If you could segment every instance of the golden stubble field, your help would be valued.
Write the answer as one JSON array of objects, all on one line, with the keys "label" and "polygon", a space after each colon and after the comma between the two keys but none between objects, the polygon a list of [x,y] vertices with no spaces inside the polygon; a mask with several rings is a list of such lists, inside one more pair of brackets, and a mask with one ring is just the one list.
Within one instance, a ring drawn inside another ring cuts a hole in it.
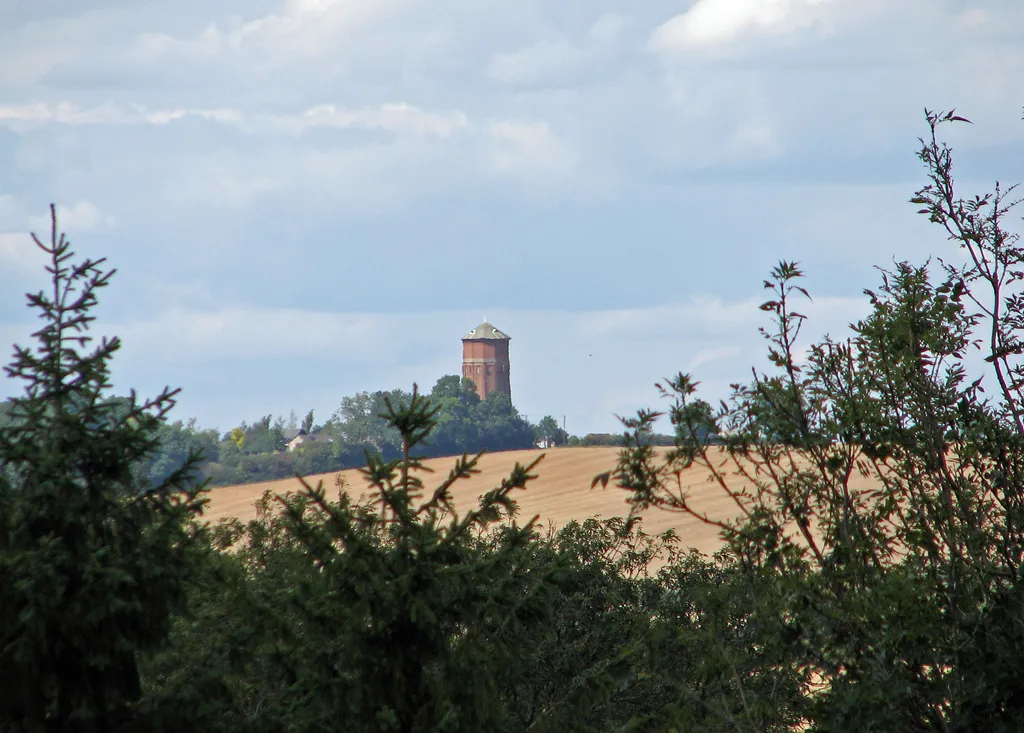
[{"label": "golden stubble field", "polygon": [[[484,455],[478,466],[481,472],[470,479],[457,483],[452,492],[457,508],[462,511],[473,507],[484,492],[497,486],[517,461],[525,464],[541,454],[546,454],[535,471],[538,476],[525,490],[514,493],[520,507],[520,522],[539,514],[539,524],[561,526],[572,520],[582,520],[592,516],[610,517],[627,515],[626,493],[613,487],[590,489],[594,476],[615,467],[618,449],[609,447],[586,447],[502,452]],[[214,488],[209,492],[210,501],[205,516],[210,522],[229,516],[245,520],[254,517],[254,502],[268,490],[279,494],[300,489],[299,480],[292,478],[252,484]],[[674,527],[684,546],[693,547],[704,553],[712,553],[722,545],[717,530],[686,515],[653,509],[643,515],[643,529],[651,535]],[[684,477],[684,484],[690,487],[691,505],[713,517],[722,518],[735,515],[737,509],[717,484],[707,483],[707,471],[702,468],[693,468]],[[424,462],[436,472],[424,478],[428,490],[447,475],[453,463],[453,458],[437,458]],[[342,471],[354,495],[358,495],[367,484],[357,470]],[[333,484],[338,471],[308,478],[313,484],[322,479],[329,498],[337,495]],[[738,486],[740,479],[730,479]]]}]

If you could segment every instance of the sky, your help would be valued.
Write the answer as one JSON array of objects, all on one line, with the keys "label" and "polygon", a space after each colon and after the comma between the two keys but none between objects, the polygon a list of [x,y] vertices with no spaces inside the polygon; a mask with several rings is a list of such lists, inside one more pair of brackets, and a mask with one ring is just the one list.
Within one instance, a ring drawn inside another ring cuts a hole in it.
[{"label": "sky", "polygon": [[[946,128],[964,194],[1024,179],[1024,4],[1017,0],[546,0],[0,0],[0,344],[28,344],[36,321],[24,296],[46,285],[44,263],[27,232],[47,233],[50,201],[80,256],[105,257],[119,272],[103,294],[96,331],[124,341],[112,365],[115,387],[151,395],[168,385],[184,390],[172,417],[225,431],[242,421],[314,409],[319,423],[357,391],[431,386],[442,374],[460,373],[462,336],[485,318],[510,335],[512,401],[531,420],[554,414],[575,434],[617,431],[617,416],[661,405],[654,383],[682,370],[702,382],[702,395],[715,401],[762,363],[763,279],[779,259],[800,261],[811,296],[806,339],[841,334],[868,310],[862,290],[879,282],[875,265],[958,254],[908,200],[925,180],[916,152],[925,128],[923,109],[956,110],[975,124]],[[0,377],[0,398],[20,392],[22,384]]]}]

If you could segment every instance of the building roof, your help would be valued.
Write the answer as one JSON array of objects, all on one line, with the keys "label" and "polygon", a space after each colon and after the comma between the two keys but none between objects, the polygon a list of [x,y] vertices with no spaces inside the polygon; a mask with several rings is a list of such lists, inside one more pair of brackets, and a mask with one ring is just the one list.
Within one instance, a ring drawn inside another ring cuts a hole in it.
[{"label": "building roof", "polygon": [[332,437],[324,433],[316,433],[310,434],[301,429],[297,430],[289,430],[283,431],[287,443],[312,441],[315,442],[326,442],[330,443],[335,441]]},{"label": "building roof", "polygon": [[499,330],[485,320],[475,328],[469,331],[463,338],[463,340],[510,340],[510,336]]}]

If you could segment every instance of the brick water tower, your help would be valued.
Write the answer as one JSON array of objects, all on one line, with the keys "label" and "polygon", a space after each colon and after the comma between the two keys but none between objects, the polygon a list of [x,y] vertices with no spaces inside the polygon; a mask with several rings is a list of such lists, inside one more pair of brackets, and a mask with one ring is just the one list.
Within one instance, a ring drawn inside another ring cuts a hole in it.
[{"label": "brick water tower", "polygon": [[486,321],[469,331],[463,339],[463,376],[472,380],[476,386],[476,390],[481,399],[485,399],[491,392],[501,392],[510,396],[509,347],[510,337]]}]

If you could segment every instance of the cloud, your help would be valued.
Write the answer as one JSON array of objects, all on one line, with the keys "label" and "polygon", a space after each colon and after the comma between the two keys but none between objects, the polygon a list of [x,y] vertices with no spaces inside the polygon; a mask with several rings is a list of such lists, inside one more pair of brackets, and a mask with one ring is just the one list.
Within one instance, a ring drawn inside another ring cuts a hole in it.
[{"label": "cloud", "polygon": [[194,117],[227,124],[240,122],[241,115],[238,111],[227,109],[164,109],[150,110],[138,105],[131,106],[108,104],[91,107],[82,107],[71,102],[64,101],[55,103],[31,102],[0,106],[0,123],[16,129],[47,124],[70,125],[126,125],[139,124],[164,125],[190,117]]},{"label": "cloud", "polygon": [[673,17],[655,30],[650,41],[653,50],[664,52],[712,47],[736,42],[748,37],[779,36],[801,31],[816,25],[821,21],[820,9],[835,0],[697,0],[689,10]]},{"label": "cloud", "polygon": [[234,30],[221,34],[213,27],[204,32],[207,37],[220,37],[227,46],[234,49],[250,44],[257,44],[283,52],[313,55],[322,50],[324,44],[337,43],[341,35],[354,33],[368,24],[386,18],[400,7],[401,3],[394,0],[286,0],[282,11],[245,22]]},{"label": "cloud", "polygon": [[[122,33],[103,44],[94,38],[87,60],[76,55],[56,61],[45,79],[65,85],[98,84],[113,87],[129,85],[145,90],[147,81],[155,82],[149,89],[170,90],[183,97],[203,96],[211,87],[231,97],[230,104],[240,98],[265,98],[268,89],[294,98],[375,72],[383,66],[395,68],[433,58],[438,39],[421,21],[436,22],[436,14],[416,0],[264,0],[243,5],[237,2],[234,11],[222,8],[225,3],[182,8],[178,18],[161,17],[159,23],[135,23],[134,32]],[[154,0],[152,13],[134,12],[142,20],[148,15],[166,16],[175,6],[165,0]],[[352,86],[346,83],[346,98]]]},{"label": "cloud", "polygon": [[[218,409],[210,409],[202,392],[182,395],[183,416],[196,415],[204,425],[230,425],[253,414],[282,413],[314,406],[320,414],[330,414],[344,396],[364,389],[409,388],[414,380],[427,390],[440,376],[460,371],[461,336],[483,316],[465,309],[409,313],[337,312],[297,308],[270,308],[240,304],[207,308],[177,308],[104,326],[103,333],[120,335],[124,349],[117,359],[116,384],[152,391],[167,383],[182,385],[217,384]],[[752,299],[724,300],[704,296],[685,303],[650,308],[572,311],[506,309],[488,310],[488,318],[511,336],[512,386],[515,404],[534,421],[546,414],[567,415],[572,430],[580,432],[617,430],[614,414],[626,415],[658,401],[654,383],[683,369],[702,382],[702,397],[716,399],[727,396],[729,382],[748,380],[750,365],[764,366],[764,344],[756,328],[768,321]],[[799,348],[827,331],[843,333],[846,324],[865,314],[865,298],[823,298],[802,308],[810,318]]]},{"label": "cloud", "polygon": [[724,346],[715,348],[701,350],[690,359],[687,370],[692,372],[711,362],[717,361],[738,355],[741,351],[740,347],[736,346]]},{"label": "cloud", "polygon": [[[263,72],[335,54],[359,41],[358,34],[391,17],[404,3],[400,0],[284,0],[274,12],[253,16],[253,9],[264,10],[269,3],[253,3],[238,7],[237,11],[182,7],[178,23],[162,23],[176,27],[177,31],[153,29],[152,24],[139,25],[139,32],[118,38],[118,48],[96,49],[105,64],[129,63],[137,67],[152,69],[168,65],[177,65],[190,71],[198,70],[200,65],[248,65]],[[157,2],[157,15],[173,5]],[[53,65],[70,61],[67,53]],[[143,20],[145,13],[137,13]]]},{"label": "cloud", "polygon": [[[109,229],[115,225],[115,220],[113,216],[100,210],[96,205],[89,201],[80,201],[72,206],[57,205],[57,218],[59,230],[65,232],[77,232],[101,229]],[[31,226],[34,231],[41,232],[49,232],[51,227],[51,220],[49,215],[35,217],[31,218]]]},{"label": "cloud", "polygon": [[492,168],[497,174],[534,179],[552,176],[568,176],[574,171],[579,159],[575,151],[556,136],[546,121],[495,120],[491,122],[488,130],[495,143],[490,156]]},{"label": "cloud", "polygon": [[408,133],[446,137],[468,127],[468,119],[463,112],[429,113],[407,103],[385,103],[377,107],[348,110],[331,104],[320,104],[292,114],[247,114],[235,109],[148,109],[140,105],[106,105],[84,108],[69,102],[51,104],[35,102],[0,107],[0,124],[6,123],[10,126],[47,124],[74,125],[133,125],[144,124],[164,126],[190,117],[251,130],[279,130],[298,133],[317,128],[380,130],[395,133]]},{"label": "cloud", "polygon": [[586,65],[591,56],[587,51],[563,39],[555,41],[548,41],[507,53],[495,54],[488,63],[487,70],[488,76],[500,82],[508,84],[518,84],[531,83],[545,79],[553,74],[569,75]]},{"label": "cloud", "polygon": [[[515,390],[530,412],[577,411],[576,425],[598,425],[612,411],[627,412],[657,380],[690,364],[710,386],[761,346],[732,335],[753,327],[760,312],[745,298],[777,257],[804,262],[815,295],[848,295],[874,282],[870,265],[939,252],[945,240],[905,203],[924,176],[914,153],[923,125],[921,107],[957,108],[977,124],[950,131],[963,191],[981,190],[979,180],[1018,180],[1024,129],[1020,119],[1024,4],[982,0],[959,4],[920,0],[732,0],[478,3],[465,0],[249,0],[20,3],[12,22],[0,24],[0,191],[17,191],[18,200],[0,196],[0,232],[27,232],[46,201],[66,202],[83,251],[109,257],[122,273],[106,307],[128,325],[134,311],[156,312],[153,338],[197,328],[189,355],[222,354],[222,360],[200,369],[168,356],[172,375],[140,351],[131,373],[183,384],[196,396],[193,411],[243,416],[265,397],[291,407],[308,399],[285,375],[299,369],[318,400],[357,389],[422,381],[458,362],[458,337],[486,311],[516,336]],[[364,343],[345,326],[360,311],[397,313],[373,324],[387,334],[407,323],[434,335],[422,351],[362,365],[342,345]],[[0,296],[29,289],[33,275],[21,265],[23,234],[6,234],[0,262]],[[457,341],[421,313],[473,309],[469,323],[450,322]],[[545,334],[545,318],[556,318],[572,336],[570,354]],[[185,286],[174,319],[163,293]],[[330,337],[326,340],[301,326],[306,317]]]},{"label": "cloud", "polygon": [[[288,414],[290,409],[315,407],[318,414],[329,415],[344,396],[364,389],[410,388],[415,380],[426,390],[443,374],[459,374],[462,335],[482,317],[479,312],[463,309],[397,313],[373,312],[338,312],[299,308],[275,308],[241,305],[175,308],[154,313],[139,308],[133,318],[104,322],[96,335],[120,336],[124,347],[115,360],[115,382],[119,390],[132,386],[147,394],[167,384],[185,387],[178,418],[197,416],[203,425],[229,426],[257,414]],[[673,306],[612,310],[488,309],[486,316],[511,336],[513,398],[520,410],[535,422],[547,414],[566,415],[572,432],[616,431],[615,415],[631,415],[638,407],[656,405],[654,383],[683,370],[702,382],[701,397],[716,399],[727,395],[729,382],[749,379],[751,364],[763,364],[764,345],[756,329],[767,319],[751,300],[722,301],[704,297]],[[862,299],[826,299],[811,306],[807,341],[826,331],[838,331],[865,311]],[[13,333],[12,340],[26,342],[25,335]],[[14,332],[0,321],[0,333]]]},{"label": "cloud", "polygon": [[41,252],[31,239],[29,233],[0,233],[0,262],[6,266],[26,269],[35,268],[43,262],[43,256]]},{"label": "cloud", "polygon": [[[315,105],[296,112],[199,114],[185,115],[173,110],[118,107],[104,108],[113,124],[61,125],[59,120],[98,119],[100,115],[91,107],[69,117],[34,115],[33,119],[56,120],[23,133],[25,142],[19,146],[19,161],[39,178],[59,174],[62,189],[44,194],[71,201],[88,196],[99,202],[117,201],[122,210],[109,212],[123,220],[124,208],[152,208],[158,200],[163,208],[223,206],[237,211],[264,200],[281,207],[283,197],[298,197],[302,208],[320,215],[326,210],[364,216],[397,209],[411,202],[484,189],[521,191],[531,197],[547,198],[568,192],[577,197],[590,195],[587,185],[576,186],[578,155],[546,120],[500,119],[474,121],[464,111],[427,111],[405,102],[347,109],[333,104]],[[54,145],[48,127],[66,127],[67,145]],[[125,147],[148,151],[145,157],[124,155]],[[124,180],[138,180],[139,187],[125,189]]]},{"label": "cloud", "polygon": [[[5,275],[4,267],[24,273],[41,273],[47,257],[34,242],[29,231],[0,231],[0,275]],[[90,201],[81,201],[70,206],[58,205],[57,210],[59,231],[69,233],[111,228],[116,223],[112,215],[103,212]],[[18,199],[9,195],[0,195],[0,228],[26,226],[44,242],[48,241],[51,228],[50,215],[28,216],[24,207]]]},{"label": "cloud", "polygon": [[493,55],[487,63],[487,76],[503,84],[520,85],[570,84],[590,68],[614,56],[623,30],[630,22],[625,16],[614,13],[606,13],[598,18],[579,39],[573,40],[563,35],[512,51]]},{"label": "cloud", "polygon": [[285,196],[300,197],[302,206],[321,210],[328,201],[334,211],[361,218],[399,210],[417,201],[451,197],[463,192],[506,186],[523,191],[526,196],[551,195],[568,188],[575,175],[573,151],[564,146],[545,123],[497,122],[481,130],[463,126],[457,117],[451,124],[401,121],[401,131],[378,138],[314,137],[306,144],[293,146],[290,142],[272,138],[255,154],[241,148],[220,150],[204,156],[191,155],[168,162],[170,169],[162,182],[177,205],[206,201],[237,208]]},{"label": "cloud", "polygon": [[53,122],[61,124],[121,124],[130,120],[122,111],[110,106],[82,110],[72,103],[60,103],[52,105],[44,103],[32,102],[0,107],[0,122],[11,124],[16,123],[39,124]]},{"label": "cloud", "polygon": [[590,39],[601,44],[611,44],[617,41],[620,37],[623,31],[630,23],[629,17],[618,13],[611,12],[601,15],[590,27],[587,34]]},{"label": "cloud", "polygon": [[778,169],[851,171],[871,164],[876,175],[906,180],[911,142],[920,134],[922,107],[968,110],[987,131],[983,137],[949,129],[959,151],[971,146],[986,147],[1024,140],[1012,78],[1024,71],[1024,56],[1010,40],[1009,28],[1024,30],[1024,8],[1001,6],[998,12],[1003,31],[991,22],[992,3],[976,3],[971,12],[924,0],[895,3],[878,0],[698,0],[690,9],[659,24],[647,42],[664,70],[663,90],[677,134],[667,134],[663,160],[676,169],[701,171],[723,165],[748,171]]},{"label": "cloud", "polygon": [[10,194],[0,194],[0,285],[6,284],[4,275],[10,276],[15,269],[25,272],[42,265],[44,259],[41,252],[33,242],[26,229],[29,219],[20,198]]},{"label": "cloud", "polygon": [[269,117],[270,124],[298,132],[316,128],[359,128],[397,133],[406,133],[447,137],[469,128],[470,124],[466,114],[460,111],[448,113],[429,113],[407,103],[386,103],[375,109],[345,110],[328,103],[309,108],[298,115]]},{"label": "cloud", "polygon": [[0,230],[20,228],[25,225],[26,217],[24,207],[19,199],[11,194],[0,194]]},{"label": "cloud", "polygon": [[[764,315],[759,309],[760,299],[726,300],[720,297],[705,295],[695,296],[684,302],[666,304],[658,307],[601,311],[590,313],[586,321],[579,326],[586,337],[599,340],[627,338],[638,341],[669,340],[697,335],[703,338],[719,337],[738,332],[756,333],[757,326],[765,321]],[[824,328],[841,327],[864,312],[864,298],[832,297],[825,296],[801,305],[801,311]]]},{"label": "cloud", "polygon": [[383,314],[333,313],[294,309],[230,306],[208,310],[178,309],[162,313],[157,318],[110,325],[133,349],[167,364],[187,364],[197,359],[209,362],[287,358],[303,360],[330,355],[332,363],[339,358],[350,364],[373,363],[398,358],[418,340],[407,333],[402,340],[386,336],[396,327],[395,318]]},{"label": "cloud", "polygon": [[29,9],[30,15],[21,23],[0,26],[0,88],[29,87],[39,82],[59,64],[73,62],[83,49],[91,45],[90,40],[101,31],[103,20],[109,21],[109,17],[103,18],[101,13],[86,14],[76,13],[64,13],[52,4],[43,11],[41,6],[30,4],[36,7]]}]

